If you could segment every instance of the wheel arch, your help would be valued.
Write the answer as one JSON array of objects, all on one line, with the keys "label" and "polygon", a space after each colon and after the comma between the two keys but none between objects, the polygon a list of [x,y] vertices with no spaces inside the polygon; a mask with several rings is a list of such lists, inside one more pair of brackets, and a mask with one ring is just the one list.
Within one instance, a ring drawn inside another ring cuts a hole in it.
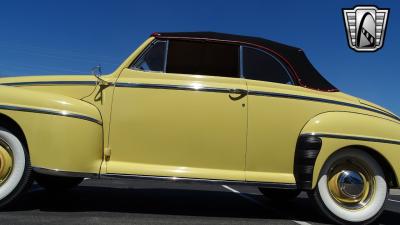
[{"label": "wheel arch", "polygon": [[341,150],[348,148],[356,148],[365,151],[374,157],[385,172],[386,179],[390,187],[399,187],[400,173],[400,165],[397,166],[396,159],[400,158],[400,151],[398,151],[400,144],[400,124],[386,119],[364,114],[349,112],[328,112],[317,115],[306,123],[299,136],[295,152],[294,169],[294,173],[298,187],[304,190],[311,190],[315,188],[321,168],[329,157]]},{"label": "wheel arch", "polygon": [[8,116],[4,114],[0,113],[0,127],[2,127],[6,129],[12,133],[19,138],[22,143],[23,143],[24,147],[26,147],[29,153],[29,148],[27,140],[24,132],[20,125],[14,120]]},{"label": "wheel arch", "polygon": [[389,187],[398,187],[398,181],[393,167],[389,161],[388,161],[384,155],[383,155],[377,150],[373,148],[363,145],[351,145],[346,147],[345,147],[334,152],[333,154],[337,153],[339,151],[347,149],[357,149],[362,150],[366,152],[374,158],[382,168],[385,175],[385,178]]}]

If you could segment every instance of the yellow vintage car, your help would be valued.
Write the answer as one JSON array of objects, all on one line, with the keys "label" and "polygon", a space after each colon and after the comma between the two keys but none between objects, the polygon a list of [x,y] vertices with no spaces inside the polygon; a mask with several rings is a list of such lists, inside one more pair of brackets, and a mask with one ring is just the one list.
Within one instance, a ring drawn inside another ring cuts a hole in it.
[{"label": "yellow vintage car", "polygon": [[326,80],[311,64],[301,49],[260,38],[209,32],[188,32],[184,33],[154,33],[111,74],[102,76],[97,71],[94,75],[76,76],[41,76],[0,78],[0,205],[4,206],[15,200],[29,187],[33,180],[47,189],[64,189],[76,186],[86,177],[104,179],[144,179],[205,182],[220,184],[239,184],[256,186],[269,198],[281,201],[296,197],[300,191],[306,191],[325,215],[337,223],[354,224],[371,222],[381,214],[389,188],[398,188],[400,175],[400,118],[377,105],[341,92]]}]

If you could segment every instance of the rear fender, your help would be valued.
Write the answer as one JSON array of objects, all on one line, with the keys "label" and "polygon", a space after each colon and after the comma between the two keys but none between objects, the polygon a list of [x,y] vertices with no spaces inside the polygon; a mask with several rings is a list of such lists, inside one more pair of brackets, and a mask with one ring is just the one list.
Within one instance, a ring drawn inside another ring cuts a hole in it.
[{"label": "rear fender", "polygon": [[[354,147],[372,152],[380,156],[385,162],[380,162],[383,164],[387,163],[389,168],[384,168],[392,171],[394,175],[395,183],[400,179],[400,163],[397,162],[400,158],[400,124],[383,118],[363,114],[348,112],[328,112],[319,115],[310,120],[302,130],[296,150],[295,171],[296,181],[302,189],[309,190],[315,188],[322,167],[327,159],[334,153],[347,147]],[[320,145],[315,145],[315,139],[320,139]],[[391,171],[386,171],[389,175]],[[309,141],[314,139],[314,142]]]}]

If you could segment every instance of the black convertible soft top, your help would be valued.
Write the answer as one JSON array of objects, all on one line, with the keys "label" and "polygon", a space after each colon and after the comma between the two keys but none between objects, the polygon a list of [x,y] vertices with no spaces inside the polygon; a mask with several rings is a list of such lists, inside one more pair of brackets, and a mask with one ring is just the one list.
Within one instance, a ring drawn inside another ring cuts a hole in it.
[{"label": "black convertible soft top", "polygon": [[300,48],[290,46],[273,41],[262,38],[256,37],[237,35],[223,33],[211,32],[163,32],[161,33],[154,33],[151,35],[158,38],[173,39],[195,39],[215,41],[222,41],[255,46],[266,50],[280,58],[291,70],[298,85],[318,90],[327,91],[337,91],[339,90],[323,77],[314,67]]}]

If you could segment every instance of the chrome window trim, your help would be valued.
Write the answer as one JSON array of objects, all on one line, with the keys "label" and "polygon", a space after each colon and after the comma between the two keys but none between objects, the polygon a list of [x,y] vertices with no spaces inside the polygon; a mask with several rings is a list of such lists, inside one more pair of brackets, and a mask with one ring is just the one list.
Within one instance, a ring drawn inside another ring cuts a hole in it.
[{"label": "chrome window trim", "polygon": [[[134,70],[145,72],[152,72],[152,73],[156,72],[161,73],[165,73],[166,64],[166,59],[164,59],[164,65],[163,67],[164,71],[148,71],[142,70],[136,67],[135,68],[136,63],[142,59],[153,46],[159,42],[163,42],[167,44],[166,45],[165,52],[167,51],[166,47],[167,49],[168,40],[161,40],[155,39],[147,46],[146,47],[139,55],[139,56],[135,58],[135,59],[128,68]],[[166,55],[164,52],[164,58]]]},{"label": "chrome window trim", "polygon": [[135,70],[139,70],[134,68],[135,64],[139,61],[148,50],[156,41],[159,41],[156,39],[154,40],[145,47],[139,54],[131,63],[128,67],[130,69]]},{"label": "chrome window trim", "polygon": [[168,56],[169,44],[169,40],[166,40],[166,45],[164,57],[165,57],[164,60],[164,65],[163,72],[166,73],[167,69]]},{"label": "chrome window trim", "polygon": [[80,119],[96,123],[102,126],[102,122],[94,118],[87,116],[66,111],[58,110],[41,109],[35,108],[25,107],[9,105],[0,105],[0,110],[5,110],[18,111],[36,113],[52,115],[68,117]]},{"label": "chrome window trim", "polygon": [[239,50],[239,72],[240,78],[244,78],[243,79],[245,78],[243,72],[243,47],[244,46],[240,45]]},{"label": "chrome window trim", "polygon": [[305,133],[300,135],[305,135],[314,136],[322,138],[332,138],[336,139],[353,140],[364,141],[371,142],[375,142],[389,144],[400,145],[400,140],[385,139],[369,137],[361,136],[343,135],[339,134],[321,133]]},{"label": "chrome window trim", "polygon": [[[140,71],[145,72],[153,72],[165,73],[166,75],[171,74],[175,74],[173,73],[167,73],[168,53],[169,48],[170,40],[166,39],[158,40],[160,39],[155,39],[135,58],[128,68],[128,69]],[[164,59],[163,71],[145,71],[135,67],[135,64],[142,59],[153,45],[157,43],[158,42],[165,42],[166,44],[165,50]],[[238,57],[239,57],[239,69],[238,73],[239,73],[237,77],[220,76],[212,75],[202,74],[201,75],[206,76],[219,77],[230,78],[234,78],[239,79],[244,78],[241,71],[242,69],[241,63],[242,59],[241,52],[241,45],[238,45],[239,49]],[[179,73],[177,74],[192,76],[200,75],[200,74],[187,74]]]},{"label": "chrome window trim", "polygon": [[[284,63],[275,56],[272,54],[268,52],[261,49],[249,46],[241,46],[242,47],[242,55],[243,53],[243,49],[246,48],[248,48],[256,50],[266,54],[270,56],[282,66],[286,72],[287,76],[290,78],[291,84],[286,83],[286,85],[295,85],[295,83],[293,79],[292,75],[287,68]],[[274,82],[265,80],[261,80],[259,81],[268,82],[276,83],[278,82]],[[247,79],[243,71],[242,70],[243,76],[243,77]],[[245,61],[241,62],[243,64],[244,62]],[[243,70],[243,66],[242,64],[242,68]],[[241,56],[243,57],[243,55]]]},{"label": "chrome window trim", "polygon": [[[240,45],[233,45],[236,46],[239,48],[238,54],[238,58],[239,62],[238,63],[239,67],[239,71],[236,72],[239,73],[234,76],[236,77],[226,76],[221,76],[206,74],[196,74],[178,73],[168,73],[166,69],[167,68],[168,58],[168,54],[167,54],[165,66],[165,71],[164,71],[167,75],[170,74],[177,74],[189,76],[195,76],[199,75],[204,76],[216,77],[229,78],[239,79],[243,78],[240,73],[240,63],[241,58],[240,53]],[[169,46],[169,41],[171,40],[165,39],[165,41],[168,41],[167,46],[166,52],[168,52]],[[224,43],[220,43],[220,44],[229,45],[229,44]],[[198,42],[200,41],[195,41]],[[186,41],[185,39],[184,41]]]}]

